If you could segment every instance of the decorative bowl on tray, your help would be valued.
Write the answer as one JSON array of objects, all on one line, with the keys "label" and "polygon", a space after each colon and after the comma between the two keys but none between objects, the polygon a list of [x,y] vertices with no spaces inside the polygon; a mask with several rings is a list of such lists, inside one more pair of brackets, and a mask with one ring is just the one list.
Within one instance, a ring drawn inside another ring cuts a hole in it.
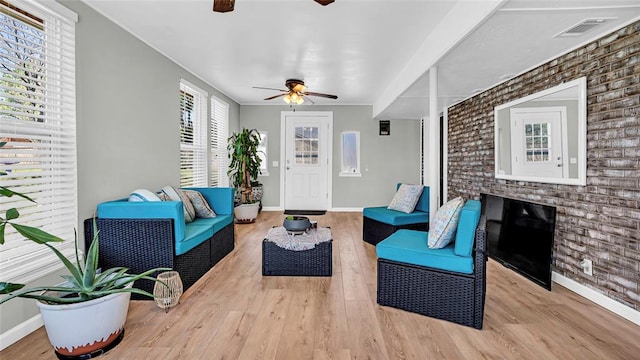
[{"label": "decorative bowl on tray", "polygon": [[308,218],[303,216],[286,216],[284,220],[283,225],[286,230],[290,232],[303,232],[310,227],[311,224]]}]

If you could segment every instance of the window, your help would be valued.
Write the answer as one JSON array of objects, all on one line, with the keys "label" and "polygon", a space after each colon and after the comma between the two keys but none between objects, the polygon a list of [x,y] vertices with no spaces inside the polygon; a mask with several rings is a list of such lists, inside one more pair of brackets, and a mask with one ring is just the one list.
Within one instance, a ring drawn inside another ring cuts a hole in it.
[{"label": "window", "polygon": [[208,183],[207,160],[206,119],[206,105],[207,93],[191,84],[181,79],[180,86],[180,187],[195,186],[205,187]]},{"label": "window", "polygon": [[267,154],[267,132],[259,132],[261,140],[257,148],[258,152],[258,156],[261,160],[260,169],[260,176],[269,176],[267,162],[268,158]]},{"label": "window", "polygon": [[526,162],[547,162],[550,160],[549,156],[550,152],[549,145],[549,139],[550,137],[548,129],[551,127],[549,123],[531,123],[529,124],[525,124],[525,136],[524,134],[525,144]]},{"label": "window", "polygon": [[316,126],[304,126],[300,127],[295,127],[295,165],[319,165],[319,148],[318,144],[319,140],[319,128]]},{"label": "window", "polygon": [[[20,8],[0,1],[0,141],[8,142],[0,151],[0,170],[8,174],[1,177],[2,184],[35,199],[35,204],[18,197],[0,197],[0,213],[4,214],[9,209],[15,207],[21,215],[17,222],[42,229],[67,240],[54,246],[71,259],[74,252],[74,229],[77,225],[77,189],[75,83],[75,24],[78,16],[57,3],[19,2]],[[0,273],[4,282],[29,282],[61,268],[60,262],[48,248],[25,240],[11,228],[7,228],[5,234],[5,244],[0,246]]]},{"label": "window", "polygon": [[360,167],[360,133],[357,131],[346,131],[341,133],[341,149],[342,153],[341,160],[341,169],[340,176],[361,176]]},{"label": "window", "polygon": [[228,130],[229,108],[228,104],[212,96],[211,101],[211,153],[210,186],[215,187],[229,187],[229,179],[227,174],[228,166],[227,148]]}]

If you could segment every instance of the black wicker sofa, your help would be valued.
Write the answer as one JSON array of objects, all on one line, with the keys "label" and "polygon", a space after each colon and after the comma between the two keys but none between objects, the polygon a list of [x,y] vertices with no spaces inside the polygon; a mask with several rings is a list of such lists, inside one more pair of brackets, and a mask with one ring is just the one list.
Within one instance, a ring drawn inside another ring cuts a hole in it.
[{"label": "black wicker sofa", "polygon": [[[479,202],[477,203],[478,213],[473,216],[475,223],[472,230],[467,229],[467,234],[471,231],[472,249],[469,249],[471,272],[465,271],[459,271],[454,267],[448,268],[441,263],[434,267],[403,262],[382,257],[378,247],[378,260],[377,301],[379,305],[389,306],[416,313],[464,325],[482,330],[486,288],[486,218],[479,215]],[[400,230],[392,236],[396,240],[413,237],[414,241],[422,232],[411,230]],[[453,256],[453,250],[449,249],[449,256]],[[461,215],[460,221],[467,221]],[[426,243],[426,234],[423,238]]]},{"label": "black wicker sofa", "polygon": [[[98,206],[97,226],[99,231],[99,266],[105,268],[120,266],[128,267],[133,273],[140,273],[152,268],[161,267],[171,268],[179,272],[185,290],[191,286],[217,263],[234,249],[233,198],[233,188],[201,188],[197,190],[202,193],[217,215],[215,219],[197,219],[193,222],[185,225],[183,212],[181,203],[172,201],[137,203],[118,201],[103,203]],[[87,219],[84,224],[85,245],[87,249],[93,238],[93,219]],[[153,281],[139,280],[133,286],[149,292],[153,292]],[[193,232],[199,232],[199,237],[187,248],[183,247]],[[135,294],[131,294],[133,299],[149,299]]]}]

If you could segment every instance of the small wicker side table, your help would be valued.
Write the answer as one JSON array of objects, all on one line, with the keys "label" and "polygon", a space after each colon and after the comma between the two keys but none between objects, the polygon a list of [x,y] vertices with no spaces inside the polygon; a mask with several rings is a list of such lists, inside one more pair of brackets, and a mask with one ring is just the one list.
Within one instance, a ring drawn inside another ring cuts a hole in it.
[{"label": "small wicker side table", "polygon": [[332,239],[318,244],[312,249],[299,251],[289,250],[281,247],[265,238],[262,243],[262,276],[332,276]]}]

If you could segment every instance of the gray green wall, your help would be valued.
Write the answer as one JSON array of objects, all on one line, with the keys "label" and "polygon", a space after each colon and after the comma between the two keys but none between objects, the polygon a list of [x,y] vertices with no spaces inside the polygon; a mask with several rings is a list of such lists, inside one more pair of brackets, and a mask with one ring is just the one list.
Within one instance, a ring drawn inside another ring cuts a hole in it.
[{"label": "gray green wall", "polygon": [[[76,26],[76,64],[78,175],[78,207],[79,221],[92,216],[98,203],[107,200],[125,197],[136,188],[160,189],[163,185],[179,185],[179,145],[178,128],[179,110],[178,95],[180,78],[184,79],[230,104],[230,129],[238,129],[239,117],[239,105],[233,101],[82,3],[77,1],[63,0],[59,2],[78,14],[79,20]],[[1,306],[0,334],[39,314],[34,301],[18,299]],[[62,280],[57,276],[49,276],[34,283],[52,284]],[[80,224],[78,233],[82,235],[82,228]]]},{"label": "gray green wall", "polygon": [[[391,122],[391,136],[378,136],[378,121],[372,120],[372,107],[367,105],[333,106],[312,106],[305,105],[295,107],[299,111],[332,111],[333,113],[332,206],[334,210],[347,209],[358,209],[363,207],[388,204],[395,192],[396,182],[420,183],[420,122],[412,120],[395,120]],[[241,105],[240,110],[240,126],[268,132],[268,166],[269,176],[263,176],[258,179],[264,186],[263,206],[270,208],[280,208],[280,167],[275,168],[271,165],[274,160],[280,161],[281,111],[293,111],[288,105]],[[361,161],[362,177],[340,177],[340,133],[347,130],[360,131]]]}]

